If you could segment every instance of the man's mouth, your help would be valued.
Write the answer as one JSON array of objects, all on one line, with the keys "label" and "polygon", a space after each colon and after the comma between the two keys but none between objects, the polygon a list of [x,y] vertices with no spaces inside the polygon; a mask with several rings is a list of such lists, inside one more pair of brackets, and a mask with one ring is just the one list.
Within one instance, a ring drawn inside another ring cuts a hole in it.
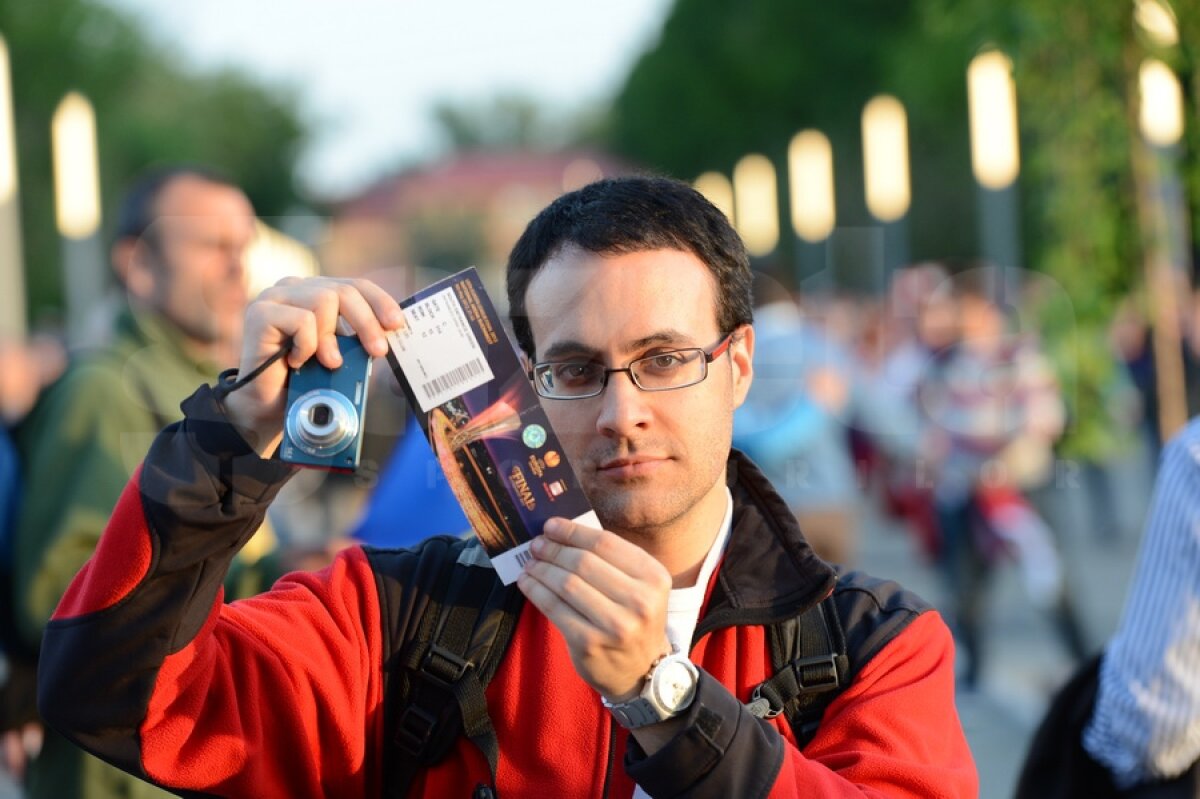
[{"label": "man's mouth", "polygon": [[598,465],[596,471],[602,476],[610,478],[625,479],[650,475],[667,462],[667,457],[637,456],[628,456],[601,461]]}]

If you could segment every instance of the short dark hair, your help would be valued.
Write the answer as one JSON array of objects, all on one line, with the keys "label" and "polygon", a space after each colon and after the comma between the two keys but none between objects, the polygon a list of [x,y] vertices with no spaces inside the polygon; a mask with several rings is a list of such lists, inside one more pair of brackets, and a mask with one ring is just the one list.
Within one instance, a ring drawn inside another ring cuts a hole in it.
[{"label": "short dark hair", "polygon": [[518,343],[529,357],[535,357],[535,344],[524,300],[530,281],[549,259],[570,245],[598,255],[624,254],[657,249],[674,249],[689,252],[705,263],[714,278],[718,325],[723,333],[752,321],[751,269],[744,245],[725,215],[690,185],[676,180],[653,176],[632,176],[600,180],[561,196],[540,212],[529,224],[509,255],[507,270],[507,290],[510,320]]},{"label": "short dark hair", "polygon": [[126,190],[118,211],[114,236],[115,240],[142,237],[157,218],[156,204],[161,194],[176,179],[190,177],[242,191],[240,187],[230,179],[218,171],[205,167],[193,165],[174,165],[154,168],[139,175]]}]

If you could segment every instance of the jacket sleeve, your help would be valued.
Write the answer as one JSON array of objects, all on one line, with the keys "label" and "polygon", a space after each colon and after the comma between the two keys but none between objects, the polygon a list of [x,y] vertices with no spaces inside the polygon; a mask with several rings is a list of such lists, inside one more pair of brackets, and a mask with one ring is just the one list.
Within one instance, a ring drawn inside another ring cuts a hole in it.
[{"label": "jacket sleeve", "polygon": [[39,706],[47,722],[84,748],[139,777],[187,795],[294,797],[376,794],[381,720],[379,601],[371,572],[361,548],[346,551],[325,572],[287,576],[265,595],[227,605],[222,602],[222,580],[236,551],[252,534],[292,469],[279,462],[259,459],[224,418],[223,409],[206,386],[184,403],[185,420],[162,432],[121,497],[95,553],[72,582],[45,631],[39,674]]},{"label": "jacket sleeve", "polygon": [[631,776],[652,796],[882,797],[924,799],[978,796],[978,776],[954,705],[953,646],[949,631],[936,612],[926,611],[895,637],[862,669],[848,688],[827,708],[816,736],[802,752],[771,723],[755,718],[717,681],[704,673],[684,731],[649,758],[631,741],[625,764]]}]

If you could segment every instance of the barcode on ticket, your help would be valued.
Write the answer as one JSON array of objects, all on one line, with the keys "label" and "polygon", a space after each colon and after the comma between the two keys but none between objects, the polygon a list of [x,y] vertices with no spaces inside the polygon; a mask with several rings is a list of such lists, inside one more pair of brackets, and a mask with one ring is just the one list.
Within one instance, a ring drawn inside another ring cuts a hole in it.
[{"label": "barcode on ticket", "polygon": [[529,550],[531,541],[527,541],[517,546],[501,552],[489,555],[493,567],[504,584],[508,585],[517,580],[521,573],[525,564],[531,561],[533,557]]},{"label": "barcode on ticket", "polygon": [[449,287],[415,301],[404,308],[407,325],[403,328],[388,335],[392,365],[403,373],[415,400],[423,413],[489,382],[494,376],[482,346],[464,308],[453,288]]},{"label": "barcode on ticket", "polygon": [[479,359],[475,359],[464,364],[421,385],[424,400],[426,404],[432,405],[439,404],[434,400],[447,394],[487,371],[486,365]]}]

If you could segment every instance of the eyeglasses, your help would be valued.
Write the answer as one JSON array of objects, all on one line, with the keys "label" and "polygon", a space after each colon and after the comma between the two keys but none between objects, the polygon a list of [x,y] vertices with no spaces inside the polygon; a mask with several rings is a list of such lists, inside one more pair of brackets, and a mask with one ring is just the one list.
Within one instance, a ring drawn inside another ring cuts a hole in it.
[{"label": "eyeglasses", "polygon": [[624,368],[609,368],[591,361],[545,362],[535,364],[529,374],[539,395],[546,398],[569,400],[590,398],[602,393],[612,373],[627,372],[636,387],[646,392],[665,391],[683,388],[702,382],[707,376],[709,364],[725,353],[733,338],[732,331],[710,352],[697,347],[664,351],[633,360]]}]

